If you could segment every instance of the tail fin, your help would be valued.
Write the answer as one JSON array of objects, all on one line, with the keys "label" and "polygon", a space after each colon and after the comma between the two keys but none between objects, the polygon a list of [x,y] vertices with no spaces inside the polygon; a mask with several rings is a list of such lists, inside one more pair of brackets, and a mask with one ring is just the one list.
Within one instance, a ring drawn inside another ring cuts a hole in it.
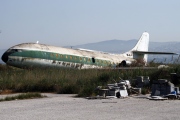
[{"label": "tail fin", "polygon": [[135,46],[131,51],[148,51],[149,41],[149,33],[145,32],[144,32],[140,38]]},{"label": "tail fin", "polygon": [[128,53],[132,54],[132,57],[135,59],[137,59],[141,58],[145,61],[143,62],[147,62],[147,54],[145,54],[138,52],[138,53],[134,51],[139,51],[148,52],[149,40],[149,33],[145,32],[144,32],[133,49],[132,49],[128,52],[124,53],[128,55]]},{"label": "tail fin", "polygon": [[[145,32],[144,32],[140,38],[135,46],[131,51],[133,52],[134,51],[141,51],[148,52],[149,42],[149,33]],[[148,55],[147,54],[143,54],[133,53],[133,57],[134,59],[143,58],[144,61],[147,62]]]}]

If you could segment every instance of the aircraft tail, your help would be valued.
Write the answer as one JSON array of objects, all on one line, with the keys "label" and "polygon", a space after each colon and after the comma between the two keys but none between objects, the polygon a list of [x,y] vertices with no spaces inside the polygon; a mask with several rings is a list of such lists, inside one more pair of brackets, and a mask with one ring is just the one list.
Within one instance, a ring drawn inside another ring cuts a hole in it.
[{"label": "aircraft tail", "polygon": [[149,41],[149,33],[145,32],[144,32],[140,38],[135,46],[131,51],[148,51]]},{"label": "aircraft tail", "polygon": [[149,33],[145,32],[144,32],[140,38],[135,46],[131,51],[133,52],[133,57],[134,59],[143,58],[144,62],[147,62],[148,55],[146,54],[140,53],[136,53],[136,51],[148,52],[149,42]]},{"label": "aircraft tail", "polygon": [[130,50],[130,51],[125,53],[126,56],[129,57],[127,56],[134,58],[134,59],[138,59],[142,58],[146,64],[147,60],[147,56],[148,58],[147,54],[144,54],[144,52],[148,52],[149,42],[149,33],[145,32],[144,32],[140,38],[137,43],[134,47],[134,48]]}]

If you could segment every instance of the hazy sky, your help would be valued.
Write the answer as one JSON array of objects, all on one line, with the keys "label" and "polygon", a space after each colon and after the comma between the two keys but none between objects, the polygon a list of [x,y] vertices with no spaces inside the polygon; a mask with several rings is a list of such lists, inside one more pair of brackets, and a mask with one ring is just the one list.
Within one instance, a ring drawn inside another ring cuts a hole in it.
[{"label": "hazy sky", "polygon": [[159,41],[163,42],[170,41],[180,41],[180,0],[0,0],[0,49],[8,48],[16,44],[27,42],[34,42],[38,41],[41,43],[59,46],[71,46],[81,44],[96,42],[115,39],[121,40],[138,39],[144,31],[149,32],[150,36],[150,41]]}]

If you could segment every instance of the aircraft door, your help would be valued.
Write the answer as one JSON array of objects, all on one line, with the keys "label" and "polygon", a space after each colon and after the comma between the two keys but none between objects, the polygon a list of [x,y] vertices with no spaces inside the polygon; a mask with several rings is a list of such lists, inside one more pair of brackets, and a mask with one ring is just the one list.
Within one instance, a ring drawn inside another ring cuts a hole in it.
[{"label": "aircraft door", "polygon": [[95,63],[95,59],[96,58],[92,57],[92,63]]}]

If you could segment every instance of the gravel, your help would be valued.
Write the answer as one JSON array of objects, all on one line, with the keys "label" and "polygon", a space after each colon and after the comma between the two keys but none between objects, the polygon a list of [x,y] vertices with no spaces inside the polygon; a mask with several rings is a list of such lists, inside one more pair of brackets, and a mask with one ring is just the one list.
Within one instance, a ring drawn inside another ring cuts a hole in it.
[{"label": "gravel", "polygon": [[[38,120],[50,120],[48,119],[55,120],[96,120],[94,119],[103,120],[115,119],[132,120],[165,120],[163,119],[170,120],[168,119],[179,120],[180,118],[180,113],[179,115],[180,107],[180,100],[175,100],[155,101],[149,100],[144,97],[130,97],[123,99],[118,99],[114,98],[110,99],[90,99],[90,100],[83,98],[79,98],[73,97],[76,95],[57,94],[45,93],[49,97],[45,98],[36,99],[20,100],[0,102],[0,120]],[[5,96],[0,95],[0,98],[5,97]]]}]

